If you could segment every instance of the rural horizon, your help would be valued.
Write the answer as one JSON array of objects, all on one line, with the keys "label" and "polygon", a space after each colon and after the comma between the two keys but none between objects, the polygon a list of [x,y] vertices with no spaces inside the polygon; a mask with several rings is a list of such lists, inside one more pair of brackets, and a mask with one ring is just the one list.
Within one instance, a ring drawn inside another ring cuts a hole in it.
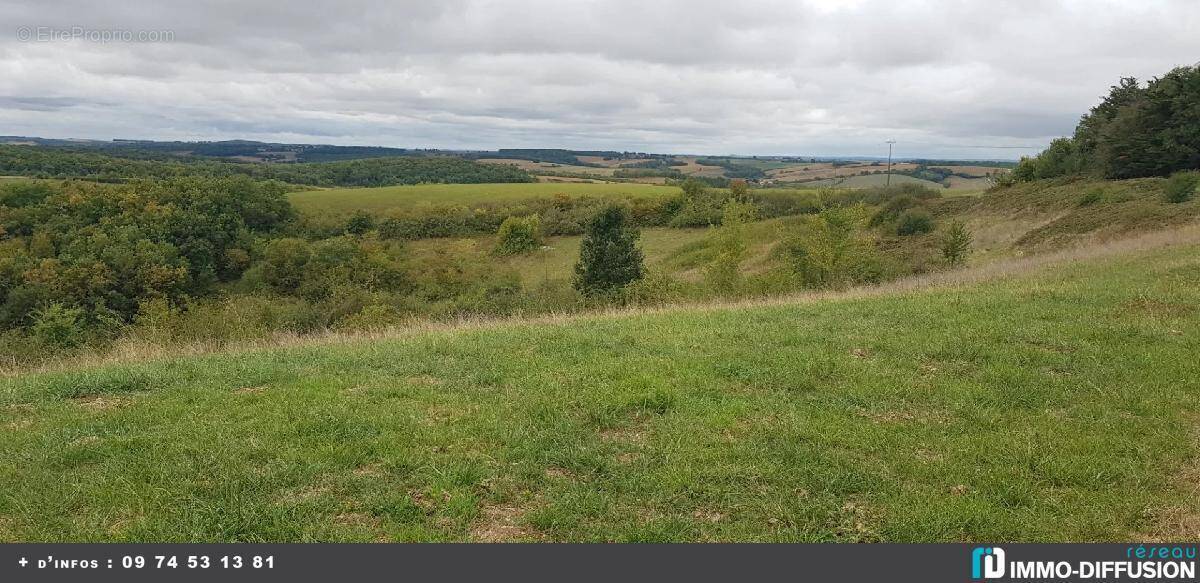
[{"label": "rural horizon", "polygon": [[[611,151],[707,157],[768,158],[796,158],[886,160],[887,141],[880,141],[880,148],[884,153],[849,153],[834,155],[825,155],[820,152],[804,153],[766,153],[756,154],[736,152],[689,152],[651,151],[630,147],[620,147]],[[191,137],[187,139],[170,140],[147,138],[116,137],[102,138],[82,138],[74,136],[12,136],[0,135],[0,143],[17,143],[30,140],[60,140],[66,142],[78,142],[125,143],[174,141],[183,143],[264,142],[233,136],[207,137]],[[1007,156],[998,155],[974,157],[969,156],[939,157],[919,153],[895,154],[893,160],[949,160],[995,162],[1016,162],[1024,155],[1038,152],[1045,148],[1048,142],[1037,146],[965,146],[965,148],[983,151],[1017,152]],[[471,153],[493,152],[503,149],[514,149],[503,144],[479,148],[458,148],[440,147],[435,144],[418,145],[389,143],[372,144],[313,140],[289,142],[288,145],[358,147],[370,146],[386,148]],[[560,144],[552,145],[535,145],[519,149],[550,150],[591,151],[595,149],[584,147],[571,148]]]}]

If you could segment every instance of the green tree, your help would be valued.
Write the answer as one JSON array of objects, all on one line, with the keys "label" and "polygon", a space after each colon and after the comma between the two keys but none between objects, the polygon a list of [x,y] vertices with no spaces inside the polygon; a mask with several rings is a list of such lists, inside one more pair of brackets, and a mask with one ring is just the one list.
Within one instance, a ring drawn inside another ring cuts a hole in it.
[{"label": "green tree", "polygon": [[34,323],[31,329],[33,337],[44,345],[55,348],[71,348],[81,345],[84,341],[84,333],[82,319],[84,313],[81,309],[68,307],[60,303],[55,302],[40,310],[35,314]]},{"label": "green tree", "polygon": [[861,205],[845,207],[836,206],[825,209],[816,216],[807,218],[797,233],[784,242],[783,249],[797,275],[806,287],[827,287],[879,280],[881,276],[881,268],[870,243],[860,231],[860,226],[864,221],[865,211]]},{"label": "green tree", "polygon": [[933,229],[933,218],[928,212],[921,209],[910,209],[902,213],[897,221],[896,230],[897,235],[906,236],[928,233]]},{"label": "green tree", "polygon": [[574,269],[574,288],[586,296],[597,296],[612,292],[642,278],[644,274],[643,254],[636,244],[641,234],[630,225],[625,210],[618,205],[607,205],[588,223],[580,248],[580,258]]},{"label": "green tree", "polygon": [[1174,203],[1181,203],[1186,202],[1192,199],[1196,193],[1200,182],[1200,173],[1194,172],[1177,172],[1169,177],[1164,186],[1164,198],[1167,202]]},{"label": "green tree", "polygon": [[741,282],[740,266],[747,254],[747,234],[748,224],[754,220],[756,209],[753,204],[731,200],[724,205],[721,226],[715,230],[713,241],[716,255],[705,271],[707,281],[715,290],[723,294],[735,293],[739,289]]},{"label": "green tree", "polygon": [[973,240],[973,236],[964,223],[955,220],[947,229],[941,241],[941,250],[944,258],[950,266],[961,265],[969,254]]},{"label": "green tree", "polygon": [[267,247],[264,254],[263,271],[263,277],[265,281],[277,290],[286,293],[296,292],[304,281],[307,266],[312,257],[312,252],[308,243],[301,239],[293,238],[285,238],[272,241]]},{"label": "green tree", "polygon": [[497,233],[497,243],[493,253],[504,256],[528,253],[540,248],[543,243],[540,218],[537,214],[526,217],[508,217],[501,224]]},{"label": "green tree", "polygon": [[353,214],[347,222],[345,230],[349,234],[361,235],[366,233],[375,227],[375,219],[370,213],[360,210]]}]

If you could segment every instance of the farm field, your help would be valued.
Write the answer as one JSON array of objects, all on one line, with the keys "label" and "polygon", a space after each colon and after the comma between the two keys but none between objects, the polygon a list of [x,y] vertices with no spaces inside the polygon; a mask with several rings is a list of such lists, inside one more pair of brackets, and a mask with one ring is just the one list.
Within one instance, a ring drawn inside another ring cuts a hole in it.
[{"label": "farm field", "polygon": [[724,176],[724,168],[717,166],[706,165],[697,163],[698,157],[676,157],[677,160],[687,163],[685,165],[675,166],[671,166],[685,175],[691,176],[718,177]]},{"label": "farm field", "polygon": [[0,541],[117,541],[758,541],[1193,540],[1200,535],[1200,500],[1195,495],[1200,404],[1199,368],[1200,234],[1194,227],[1054,255],[1022,258],[875,288],[744,303],[422,328],[360,337],[321,338],[265,349],[102,363],[0,379],[0,454],[13,462],[0,467]]},{"label": "farm field", "polygon": [[492,201],[510,201],[563,194],[570,196],[596,196],[643,197],[666,196],[679,192],[678,188],[671,186],[631,183],[503,183],[499,184],[438,184],[386,187],[313,190],[290,193],[289,198],[298,209],[305,212],[327,212],[348,214],[357,210],[377,212],[392,208],[424,204],[474,204]]},{"label": "farm field", "polygon": [[[768,177],[774,180],[783,182],[796,181],[805,181],[857,176],[864,170],[873,172],[886,170],[886,165],[881,163],[863,162],[837,166],[827,162],[819,162],[817,163],[803,163],[766,171]],[[892,171],[903,171],[916,169],[918,165],[907,163],[894,163]]]},{"label": "farm field", "polygon": [[541,162],[518,159],[478,159],[480,163],[510,165],[535,174],[546,171],[563,172],[595,175],[599,177],[610,177],[615,172],[615,168],[600,168],[596,167],[561,164],[550,162]]},{"label": "farm field", "polygon": [[[887,174],[853,175],[837,178],[826,179],[802,183],[805,187],[866,188],[884,186],[888,181]],[[890,181],[892,185],[903,184],[914,184],[937,190],[945,189],[941,184],[904,175],[893,174]]]}]

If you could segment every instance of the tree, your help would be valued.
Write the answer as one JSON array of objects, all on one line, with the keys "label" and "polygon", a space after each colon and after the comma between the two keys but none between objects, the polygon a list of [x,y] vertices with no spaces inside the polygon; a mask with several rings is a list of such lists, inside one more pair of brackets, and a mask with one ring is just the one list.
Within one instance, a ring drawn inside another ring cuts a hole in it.
[{"label": "tree", "polygon": [[607,205],[589,223],[580,246],[580,259],[575,266],[574,287],[584,295],[595,296],[609,293],[642,278],[644,274],[643,254],[636,244],[640,234],[636,229],[630,226],[624,209],[616,205]]},{"label": "tree", "polygon": [[912,209],[903,212],[900,216],[896,228],[896,234],[902,236],[907,236],[927,233],[933,229],[933,218],[929,213],[921,209]]},{"label": "tree", "polygon": [[508,217],[502,223],[497,231],[498,239],[494,252],[498,255],[514,255],[528,253],[541,247],[542,243],[541,221],[538,215],[532,215],[528,217]]},{"label": "tree", "polygon": [[730,186],[729,186],[731,197],[734,200],[741,202],[747,202],[749,199],[749,194],[747,182],[743,179],[735,179],[730,181]]},{"label": "tree", "polygon": [[707,266],[705,275],[710,285],[718,292],[728,294],[737,291],[740,281],[740,265],[747,255],[747,242],[746,225],[754,219],[756,210],[753,204],[730,200],[724,206],[721,226],[715,230],[714,245],[717,253],[712,262]]},{"label": "tree", "polygon": [[351,217],[347,222],[345,230],[349,234],[361,235],[366,233],[375,227],[375,221],[373,216],[368,212],[360,210],[355,213]]},{"label": "tree", "polygon": [[807,218],[801,231],[784,242],[783,249],[793,268],[806,287],[828,287],[860,282],[877,281],[881,278],[881,269],[870,242],[864,238],[859,228],[864,221],[865,212],[861,204],[849,207],[833,206],[822,211],[816,216]]},{"label": "tree", "polygon": [[956,221],[950,225],[942,239],[941,250],[944,257],[949,265],[954,266],[962,264],[970,252],[973,236],[963,223]]},{"label": "tree", "polygon": [[271,241],[264,252],[263,277],[265,281],[279,291],[287,293],[296,291],[304,281],[306,268],[312,257],[312,252],[308,243],[302,239],[294,238],[285,238]]}]

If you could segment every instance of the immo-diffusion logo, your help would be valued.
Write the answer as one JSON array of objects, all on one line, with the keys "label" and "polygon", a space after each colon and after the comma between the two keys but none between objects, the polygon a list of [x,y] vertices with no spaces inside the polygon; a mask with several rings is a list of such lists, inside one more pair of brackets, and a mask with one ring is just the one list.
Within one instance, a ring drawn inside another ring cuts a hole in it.
[{"label": "immo-diffusion logo", "polygon": [[1007,556],[1005,550],[999,547],[974,547],[971,554],[971,579],[1046,580],[1061,579],[1082,580],[1147,579],[1161,580],[1180,579],[1194,580],[1196,576],[1197,547],[1190,545],[1165,545],[1157,546],[1137,545],[1128,547],[1121,555],[1100,560],[1041,560],[1033,561],[1013,559]]},{"label": "immo-diffusion logo", "polygon": [[972,552],[972,579],[993,578],[999,578],[1004,576],[1005,570],[1005,553],[1003,549],[998,547],[975,547]]}]

